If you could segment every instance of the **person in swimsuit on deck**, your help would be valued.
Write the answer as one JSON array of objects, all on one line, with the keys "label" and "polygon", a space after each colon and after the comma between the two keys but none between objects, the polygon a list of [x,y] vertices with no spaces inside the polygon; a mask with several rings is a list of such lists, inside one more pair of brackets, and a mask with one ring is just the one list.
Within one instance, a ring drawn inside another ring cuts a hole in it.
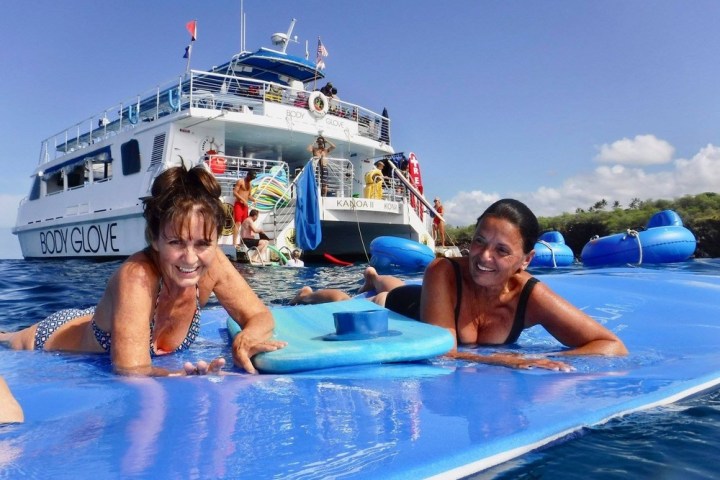
[{"label": "person in swimsuit on deck", "polygon": [[311,153],[313,158],[318,160],[318,166],[319,170],[322,196],[327,196],[329,189],[328,185],[329,179],[329,169],[328,156],[337,146],[321,135],[317,137],[316,141],[308,146],[306,150]]},{"label": "person in swimsuit on deck", "polygon": [[[503,199],[493,204],[478,218],[469,256],[455,259],[439,258],[432,261],[427,268],[421,285],[404,285],[403,281],[391,276],[380,275],[371,267],[365,271],[365,282],[359,292],[375,291],[374,302],[407,316],[448,329],[456,339],[456,347],[447,355],[457,358],[518,368],[536,367],[566,371],[571,368],[565,363],[543,358],[526,358],[519,355],[500,353],[489,356],[457,351],[457,345],[498,345],[515,343],[524,329],[539,324],[568,348],[552,355],[627,355],[627,349],[618,337],[530,275],[526,270],[534,254],[534,244],[539,235],[539,227],[536,217],[529,208],[517,200]],[[347,299],[348,295],[338,290],[313,290],[304,286],[290,304],[317,303]]]},{"label": "person in swimsuit on deck", "polygon": [[0,334],[0,341],[16,349],[110,353],[114,372],[125,375],[155,376],[216,373],[225,365],[224,359],[219,358],[209,362],[185,363],[183,371],[173,372],[152,366],[152,356],[188,349],[198,334],[201,309],[213,291],[223,307],[242,327],[242,332],[233,340],[232,351],[235,365],[255,374],[251,359],[254,354],[283,348],[286,343],[271,340],[274,322],[269,310],[251,289],[218,246],[218,238],[224,223],[220,186],[205,166],[197,166],[189,170],[181,166],[167,169],[154,180],[152,195],[144,200],[145,234],[149,246],[129,257],[111,277],[103,295],[95,308],[62,310],[38,323],[18,332]]},{"label": "person in swimsuit on deck", "polygon": [[238,247],[238,233],[243,222],[249,215],[249,203],[256,200],[251,196],[252,186],[252,182],[257,174],[251,170],[247,172],[245,177],[237,180],[233,189],[233,194],[235,201],[233,207],[233,217],[234,221],[233,230],[233,244]]}]

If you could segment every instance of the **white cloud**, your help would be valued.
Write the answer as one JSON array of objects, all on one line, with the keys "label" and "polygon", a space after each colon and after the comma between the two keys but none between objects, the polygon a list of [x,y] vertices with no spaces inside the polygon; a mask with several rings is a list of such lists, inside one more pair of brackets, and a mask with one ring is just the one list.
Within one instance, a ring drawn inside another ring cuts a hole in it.
[{"label": "white cloud", "polygon": [[444,212],[444,217],[448,225],[465,227],[474,224],[478,216],[491,204],[502,197],[497,193],[487,193],[480,191],[465,192],[461,191],[456,194],[453,198],[443,202]]},{"label": "white cloud", "polygon": [[596,162],[640,166],[666,164],[670,162],[674,153],[674,147],[666,141],[657,138],[653,135],[650,134],[646,135],[638,135],[633,139],[624,138],[609,145],[604,143],[600,148],[600,152],[595,158]]},{"label": "white cloud", "polygon": [[511,192],[487,194],[481,191],[461,192],[445,203],[446,219],[450,225],[465,226],[473,224],[482,211],[494,201],[503,197],[515,198],[524,202],[539,216],[554,216],[565,212],[574,213],[577,208],[587,209],[604,198],[610,206],[617,200],[624,208],[635,198],[642,200],[670,199],[712,191],[718,191],[720,184],[720,147],[709,144],[690,159],[677,159],[662,171],[650,173],[638,167],[633,168],[621,165],[607,166],[600,166],[593,170],[567,179],[557,188],[542,186],[533,192]]}]

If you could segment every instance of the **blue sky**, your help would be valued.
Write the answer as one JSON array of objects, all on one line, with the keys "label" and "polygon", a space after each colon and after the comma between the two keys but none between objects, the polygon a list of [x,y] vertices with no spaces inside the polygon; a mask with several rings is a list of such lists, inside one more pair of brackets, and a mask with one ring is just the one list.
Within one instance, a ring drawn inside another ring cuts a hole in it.
[{"label": "blue sky", "polygon": [[[421,163],[426,196],[441,196],[450,225],[468,226],[491,201],[509,196],[523,200],[541,216],[588,207],[602,199],[627,205],[632,198],[659,199],[716,190],[720,184],[720,40],[720,1],[479,1],[379,0],[351,1],[245,0],[247,49],[269,46],[271,33],[286,31],[292,17],[298,19],[294,32],[300,43],[290,46],[291,53],[304,54],[306,39],[313,52],[319,35],[328,50],[326,76],[339,90],[339,97],[379,112],[386,107],[392,120],[392,143],[397,151],[414,151]],[[203,68],[223,63],[240,48],[240,0],[124,0],[120,2],[33,0],[4,0],[0,17],[0,63],[5,71],[0,80],[3,114],[0,118],[3,174],[0,178],[0,258],[19,257],[19,249],[8,229],[14,224],[17,204],[29,191],[29,176],[37,161],[41,140],[122,100],[176,77],[185,70],[184,49],[189,39],[184,25],[191,19],[198,20],[198,37],[193,49],[192,68]]]}]

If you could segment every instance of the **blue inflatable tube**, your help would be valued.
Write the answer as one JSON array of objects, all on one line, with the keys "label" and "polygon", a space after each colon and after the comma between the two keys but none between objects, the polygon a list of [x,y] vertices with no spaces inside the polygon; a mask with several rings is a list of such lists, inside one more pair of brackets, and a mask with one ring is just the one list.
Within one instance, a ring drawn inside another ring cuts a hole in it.
[{"label": "blue inflatable tube", "polygon": [[581,254],[582,261],[585,266],[608,266],[630,264],[656,264],[686,261],[694,253],[696,246],[696,239],[692,232],[683,226],[682,221],[675,211],[665,210],[654,215],[646,225],[646,229],[639,232],[633,230],[590,240],[584,247]]},{"label": "blue inflatable tube", "polygon": [[565,244],[564,236],[559,231],[550,231],[542,234],[534,246],[535,254],[530,264],[530,267],[552,267],[552,268],[571,265],[574,261],[574,254],[571,248]]},{"label": "blue inflatable tube", "polygon": [[423,271],[427,266],[435,257],[433,250],[429,247],[418,242],[409,239],[390,236],[381,236],[374,239],[370,244],[370,248],[371,257],[370,264],[379,271],[393,267],[411,271]]}]

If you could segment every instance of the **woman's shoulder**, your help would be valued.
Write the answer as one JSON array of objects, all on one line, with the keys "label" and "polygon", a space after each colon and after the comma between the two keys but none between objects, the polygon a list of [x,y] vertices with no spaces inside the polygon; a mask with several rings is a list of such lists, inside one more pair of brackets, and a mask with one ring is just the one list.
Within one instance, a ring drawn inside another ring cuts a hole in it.
[{"label": "woman's shoulder", "polygon": [[425,271],[424,280],[444,280],[451,276],[455,278],[455,270],[459,267],[461,272],[466,269],[468,260],[467,257],[460,257],[451,259],[444,257],[440,257],[431,261]]},{"label": "woman's shoulder", "polygon": [[159,278],[159,273],[154,258],[147,250],[143,250],[132,255],[123,262],[113,276],[122,281],[135,281],[148,280],[157,281]]}]

